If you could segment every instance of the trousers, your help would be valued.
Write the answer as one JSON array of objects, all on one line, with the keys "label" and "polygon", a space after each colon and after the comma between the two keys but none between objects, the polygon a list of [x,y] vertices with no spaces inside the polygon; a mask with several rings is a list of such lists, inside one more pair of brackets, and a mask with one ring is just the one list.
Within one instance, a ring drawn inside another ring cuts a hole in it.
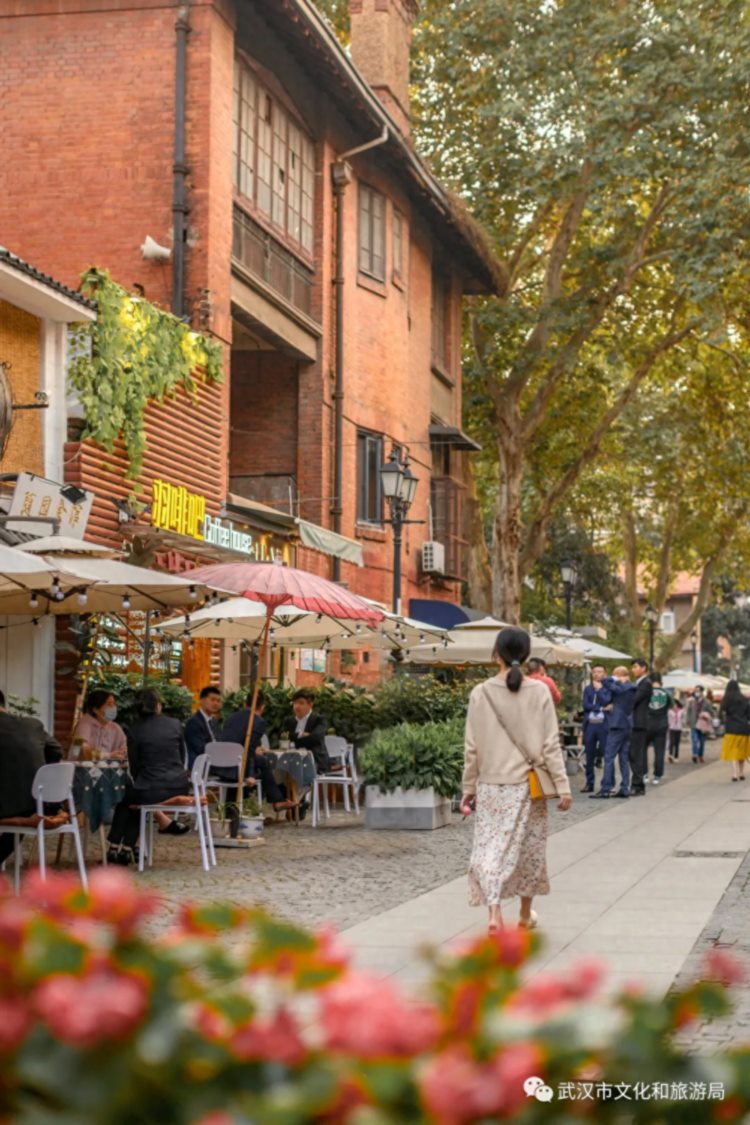
[{"label": "trousers", "polygon": [[[662,778],[664,773],[664,765],[667,737],[667,729],[660,731],[652,732],[648,734],[646,745],[646,753],[647,755],[649,745],[654,747],[654,767],[653,774],[655,778]],[[645,771],[648,772],[648,762],[646,757],[645,767]]]},{"label": "trousers", "polygon": [[692,757],[701,759],[704,757],[705,741],[706,737],[705,733],[695,728],[691,728]]},{"label": "trousers", "polygon": [[[632,775],[632,792],[643,792],[645,788],[644,778],[646,771],[648,732],[644,729],[637,729],[632,732],[630,744],[630,763]],[[663,751],[662,753],[662,771],[663,769]]]},{"label": "trousers", "polygon": [[678,758],[679,754],[682,731],[678,730],[669,730],[669,749],[670,755],[674,758]]},{"label": "trousers", "polygon": [[629,793],[630,772],[629,759],[629,751],[631,734],[630,729],[609,729],[605,750],[604,769],[600,792],[608,794],[615,788],[615,762],[618,761],[620,772],[620,792],[625,794]]},{"label": "trousers", "polygon": [[603,759],[606,747],[608,728],[608,723],[587,724],[584,732],[585,766],[586,786],[593,789],[595,782],[595,763],[597,759]]},{"label": "trousers", "polygon": [[[131,849],[135,847],[140,833],[140,805],[158,804],[174,796],[190,794],[190,787],[187,781],[180,783],[147,789],[136,789],[131,783],[127,786],[124,797],[115,809],[109,836],[109,843],[113,845],[122,845]],[[179,812],[179,807],[175,807],[175,812]]]}]

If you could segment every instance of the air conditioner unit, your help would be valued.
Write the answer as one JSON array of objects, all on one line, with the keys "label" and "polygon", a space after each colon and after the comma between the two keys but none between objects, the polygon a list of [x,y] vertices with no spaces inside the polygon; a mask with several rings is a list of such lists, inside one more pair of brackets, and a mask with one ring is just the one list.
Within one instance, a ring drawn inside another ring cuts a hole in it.
[{"label": "air conditioner unit", "polygon": [[428,541],[422,544],[422,569],[425,574],[432,574],[441,575],[445,573],[445,548],[442,543],[435,541]]}]

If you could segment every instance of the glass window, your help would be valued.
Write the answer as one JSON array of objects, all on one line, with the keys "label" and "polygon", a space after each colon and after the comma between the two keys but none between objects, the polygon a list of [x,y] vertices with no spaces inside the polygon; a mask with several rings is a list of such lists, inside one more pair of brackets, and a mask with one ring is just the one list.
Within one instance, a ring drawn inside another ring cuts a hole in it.
[{"label": "glass window", "polygon": [[432,289],[432,365],[447,373],[449,366],[448,331],[449,320],[448,311],[448,286],[444,277],[433,272]]},{"label": "glass window", "polygon": [[393,230],[392,265],[393,277],[399,280],[403,280],[404,276],[404,250],[405,222],[403,216],[398,210],[394,210],[393,215]]},{"label": "glass window", "polygon": [[378,280],[385,280],[385,196],[366,185],[360,184],[359,191],[359,267],[360,271]]},{"label": "glass window", "polygon": [[383,462],[383,439],[381,435],[360,431],[357,436],[357,520],[361,522],[381,524],[382,520],[382,497],[380,472]]},{"label": "glass window", "polygon": [[297,122],[287,110],[257,79],[253,71],[240,60],[236,60],[234,82],[234,179],[236,190],[253,203],[289,240],[309,253],[313,250],[314,171],[314,147]]}]

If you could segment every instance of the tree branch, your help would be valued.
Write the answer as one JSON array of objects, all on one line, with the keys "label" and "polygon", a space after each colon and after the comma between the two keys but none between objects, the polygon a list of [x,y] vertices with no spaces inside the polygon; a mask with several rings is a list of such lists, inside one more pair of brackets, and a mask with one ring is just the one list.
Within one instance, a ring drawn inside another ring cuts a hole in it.
[{"label": "tree branch", "polygon": [[692,332],[692,323],[677,332],[672,331],[662,338],[636,370],[620,394],[600,418],[579,455],[569,467],[548,490],[542,499],[533,521],[529,527],[521,558],[522,571],[525,575],[543,552],[547,529],[555,507],[575,482],[583,470],[596,456],[603,440],[613,424],[635,396],[640,386],[662,355]]},{"label": "tree branch", "polygon": [[654,598],[655,608],[661,613],[664,608],[669,590],[671,552],[679,522],[680,510],[679,498],[675,497],[668,508],[662,535],[662,541],[659,554],[659,565]]}]

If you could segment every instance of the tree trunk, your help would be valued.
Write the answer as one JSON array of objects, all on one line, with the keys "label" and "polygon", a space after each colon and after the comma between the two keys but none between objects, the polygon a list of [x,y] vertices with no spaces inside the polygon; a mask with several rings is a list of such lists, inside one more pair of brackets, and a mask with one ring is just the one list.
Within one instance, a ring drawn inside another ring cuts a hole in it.
[{"label": "tree trunk", "polygon": [[520,561],[522,540],[521,499],[523,475],[523,443],[519,425],[501,425],[497,443],[500,466],[499,483],[493,528],[492,578],[493,594],[493,615],[503,621],[514,625],[520,623],[522,578]]},{"label": "tree trunk", "polygon": [[641,616],[638,592],[638,540],[634,514],[631,508],[626,508],[623,513],[624,580],[625,595],[629,624],[636,629],[640,628],[641,622]]},{"label": "tree trunk", "polygon": [[660,648],[655,657],[655,666],[657,671],[663,672],[668,669],[673,657],[681,651],[683,642],[697,625],[711,600],[713,589],[712,584],[718,556],[707,561],[701,574],[698,593],[695,601],[688,615],[677,630],[670,638],[668,642]]},{"label": "tree trunk", "polygon": [[472,607],[489,615],[492,611],[492,570],[489,551],[486,540],[483,515],[476,493],[476,479],[473,467],[470,463],[466,473],[466,490],[463,517],[463,536],[470,545],[469,550],[467,583],[468,589],[468,602]]}]

